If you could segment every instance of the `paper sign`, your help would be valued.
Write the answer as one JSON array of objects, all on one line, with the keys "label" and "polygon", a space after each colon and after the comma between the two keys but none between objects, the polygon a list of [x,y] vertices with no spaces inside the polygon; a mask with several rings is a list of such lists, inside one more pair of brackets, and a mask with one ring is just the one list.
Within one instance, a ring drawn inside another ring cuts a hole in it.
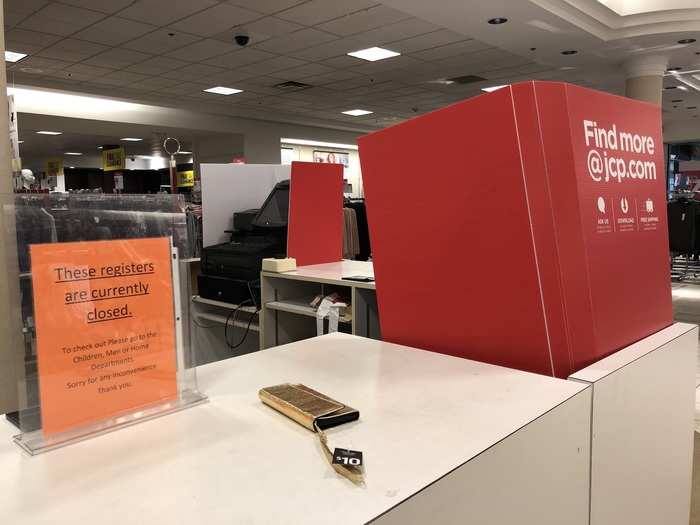
[{"label": "paper sign", "polygon": [[175,341],[170,246],[168,238],[155,238],[35,245],[30,246],[36,325],[42,428],[46,436],[126,413],[157,402],[173,399],[177,394]]},{"label": "paper sign", "polygon": [[194,186],[194,170],[189,170],[187,171],[183,171],[177,172],[177,187],[190,187]]},{"label": "paper sign", "polygon": [[63,175],[63,159],[49,159],[46,163],[46,173],[47,177],[55,177]]},{"label": "paper sign", "polygon": [[103,161],[103,170],[106,172],[124,170],[125,168],[125,149],[120,147],[121,148],[103,149],[102,153]]}]

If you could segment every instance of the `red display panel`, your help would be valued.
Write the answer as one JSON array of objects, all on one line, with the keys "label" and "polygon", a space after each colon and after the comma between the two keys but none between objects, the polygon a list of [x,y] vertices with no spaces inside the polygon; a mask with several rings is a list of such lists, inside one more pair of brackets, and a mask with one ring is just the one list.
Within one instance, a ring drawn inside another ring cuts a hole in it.
[{"label": "red display panel", "polygon": [[382,336],[388,341],[534,372],[562,377],[672,323],[660,109],[651,105],[560,83],[529,82],[502,89],[360,138],[359,145],[373,249]]},{"label": "red display panel", "polygon": [[293,162],[291,172],[289,213],[288,234],[288,256],[296,259],[298,266],[302,266],[341,261],[343,246],[343,166],[339,164],[327,164],[303,162]]}]

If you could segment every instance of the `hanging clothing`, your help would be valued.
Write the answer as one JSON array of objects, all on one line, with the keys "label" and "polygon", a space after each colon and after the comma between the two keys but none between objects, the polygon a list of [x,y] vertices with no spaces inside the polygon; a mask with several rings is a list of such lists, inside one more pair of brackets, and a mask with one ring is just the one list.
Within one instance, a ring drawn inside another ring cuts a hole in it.
[{"label": "hanging clothing", "polygon": [[357,260],[367,261],[371,255],[371,247],[369,233],[368,222],[365,203],[364,199],[359,199],[355,200],[347,200],[345,206],[355,211],[358,229],[359,241],[359,252],[356,257]]},{"label": "hanging clothing", "polygon": [[352,259],[356,258],[360,251],[360,246],[359,239],[357,218],[355,210],[348,208],[344,208],[344,228],[343,251],[343,257],[347,259]]}]

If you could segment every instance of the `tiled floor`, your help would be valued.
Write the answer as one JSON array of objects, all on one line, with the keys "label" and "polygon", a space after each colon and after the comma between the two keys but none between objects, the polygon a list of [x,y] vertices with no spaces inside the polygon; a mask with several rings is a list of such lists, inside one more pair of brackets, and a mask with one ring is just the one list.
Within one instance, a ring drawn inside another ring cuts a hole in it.
[{"label": "tiled floor", "polygon": [[[678,321],[700,324],[700,284],[674,283],[673,288],[673,296],[674,318]],[[693,469],[693,483],[690,525],[700,525],[700,387],[696,391],[696,402],[695,425],[696,430]],[[700,360],[699,360],[696,385],[700,386]]]}]

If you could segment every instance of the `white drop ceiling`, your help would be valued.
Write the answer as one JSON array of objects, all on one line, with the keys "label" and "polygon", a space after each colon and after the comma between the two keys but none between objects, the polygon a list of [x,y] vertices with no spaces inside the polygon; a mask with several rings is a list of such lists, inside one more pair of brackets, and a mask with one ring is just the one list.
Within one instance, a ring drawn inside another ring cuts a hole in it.
[{"label": "white drop ceiling", "polygon": [[[665,31],[661,34],[606,40],[539,7],[546,0],[405,0],[225,0],[4,0],[6,49],[30,54],[26,59],[8,66],[8,83],[78,91],[213,113],[301,123],[362,131],[382,127],[480,93],[482,87],[533,79],[560,80],[621,94],[625,91],[621,61],[659,45],[677,66],[700,69],[699,44],[665,49],[680,38],[700,33]],[[666,118],[693,118],[695,112],[686,108],[700,106],[700,91],[691,88],[680,97],[677,91],[665,95]],[[348,52],[376,45],[400,52],[401,56],[377,62],[367,62],[347,56]],[[451,5],[461,6],[469,16],[455,22],[436,20],[436,15]],[[430,83],[432,80],[475,74],[487,80],[467,85]],[[214,86],[227,86],[245,90],[233,96],[217,96],[201,91]],[[289,93],[273,86],[291,80],[312,85],[309,89]],[[496,16],[510,17],[509,23],[490,27],[485,20]],[[341,113],[356,107],[374,112],[357,118]],[[235,44],[234,35],[246,33],[251,42],[244,48]],[[436,14],[416,16],[415,6],[423,4]],[[582,52],[566,58],[559,51],[574,46]],[[682,97],[684,103],[670,103]]]}]

